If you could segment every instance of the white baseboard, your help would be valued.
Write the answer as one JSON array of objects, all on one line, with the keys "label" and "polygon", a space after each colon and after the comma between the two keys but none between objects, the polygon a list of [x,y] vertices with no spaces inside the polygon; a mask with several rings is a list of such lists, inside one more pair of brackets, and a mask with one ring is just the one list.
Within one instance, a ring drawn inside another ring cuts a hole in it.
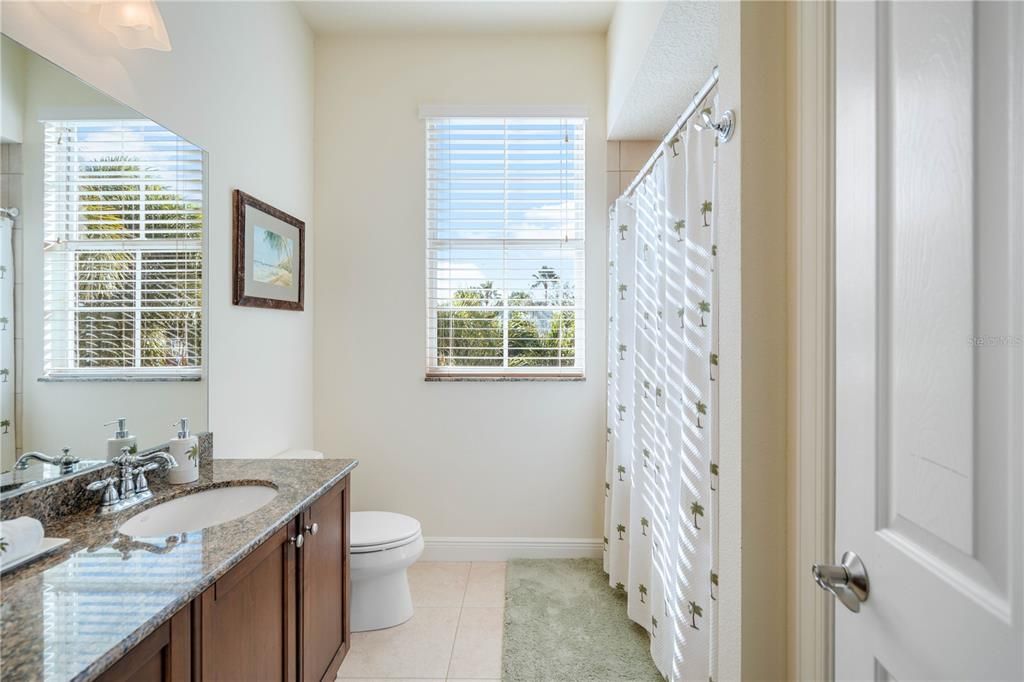
[{"label": "white baseboard", "polygon": [[601,558],[603,550],[603,541],[599,539],[573,538],[498,538],[456,537],[424,537],[425,549],[421,561],[502,561],[521,558],[536,559],[581,558]]}]

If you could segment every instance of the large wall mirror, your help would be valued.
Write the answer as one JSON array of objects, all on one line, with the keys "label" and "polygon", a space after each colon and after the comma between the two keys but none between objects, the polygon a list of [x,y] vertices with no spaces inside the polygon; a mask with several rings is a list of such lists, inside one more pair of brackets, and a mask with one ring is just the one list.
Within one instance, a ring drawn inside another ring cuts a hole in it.
[{"label": "large wall mirror", "polygon": [[[10,495],[72,472],[101,465],[127,443],[140,450],[160,444],[174,436],[173,422],[186,415],[196,432],[207,428],[205,268],[205,152],[179,135],[109,97],[4,35],[2,39],[2,137],[0,217],[0,464],[3,494]],[[46,459],[61,458],[64,448],[77,463],[47,463]]]}]

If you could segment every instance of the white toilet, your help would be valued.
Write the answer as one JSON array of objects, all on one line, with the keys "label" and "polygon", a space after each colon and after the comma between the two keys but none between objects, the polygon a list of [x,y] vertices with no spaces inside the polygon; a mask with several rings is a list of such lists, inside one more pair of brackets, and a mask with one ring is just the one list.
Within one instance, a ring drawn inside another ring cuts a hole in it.
[{"label": "white toilet", "polygon": [[350,526],[351,609],[350,614],[351,630],[356,632],[389,628],[407,621],[414,614],[406,570],[423,554],[424,546],[420,524],[416,519],[398,513],[370,511],[351,513]]}]

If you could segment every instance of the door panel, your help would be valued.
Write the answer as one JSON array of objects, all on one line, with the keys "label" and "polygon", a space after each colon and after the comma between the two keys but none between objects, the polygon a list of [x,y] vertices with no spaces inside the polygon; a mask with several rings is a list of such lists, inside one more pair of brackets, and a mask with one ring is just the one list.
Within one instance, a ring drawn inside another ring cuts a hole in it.
[{"label": "door panel", "polygon": [[294,612],[296,591],[295,546],[290,540],[293,524],[289,524],[267,540],[204,592],[200,600],[201,616],[201,668],[203,680],[235,680],[242,682],[296,679],[295,630]]},{"label": "door panel", "polygon": [[837,6],[836,275],[836,428],[837,556],[847,549],[862,555],[871,581],[871,595],[859,614],[836,609],[836,675],[842,679],[1024,679],[1021,495],[1024,491],[1021,467],[1024,297],[1022,290],[1021,196],[1024,192],[1024,71],[1020,36],[1024,35],[1021,7],[1007,3],[908,3],[841,3]]},{"label": "door panel", "polygon": [[883,315],[879,331],[880,351],[890,357],[878,389],[890,398],[890,423],[882,435],[882,450],[890,467],[881,475],[890,485],[887,496],[880,499],[883,524],[900,534],[931,545],[935,539],[969,555],[973,546],[973,380],[972,350],[966,341],[973,334],[973,261],[973,223],[969,168],[972,162],[972,7],[956,4],[937,12],[930,7],[893,5],[877,14],[880,54],[878,77],[884,87],[878,105],[881,132],[889,139],[879,145],[880,255],[889,254],[888,267],[880,273],[879,294]]},{"label": "door panel", "polygon": [[192,679],[191,660],[191,615],[192,607],[188,604],[136,645],[112,666],[97,678],[98,682],[188,682]]},{"label": "door panel", "polygon": [[347,620],[349,592],[348,557],[348,478],[314,503],[304,515],[304,528],[309,529],[316,523],[316,534],[307,529],[302,552],[302,679],[307,682],[318,682],[322,679],[333,679],[348,648],[349,626]]}]

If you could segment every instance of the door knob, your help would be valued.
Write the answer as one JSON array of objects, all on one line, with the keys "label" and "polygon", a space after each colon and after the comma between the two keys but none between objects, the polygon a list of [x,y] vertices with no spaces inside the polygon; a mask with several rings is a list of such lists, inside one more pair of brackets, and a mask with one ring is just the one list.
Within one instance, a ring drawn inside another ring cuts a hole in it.
[{"label": "door knob", "polygon": [[301,549],[304,543],[304,534],[300,534],[291,538],[290,541],[295,545],[297,549]]},{"label": "door knob", "polygon": [[318,523],[315,522],[305,527],[306,532],[310,535],[315,535],[318,533],[319,529]]},{"label": "door knob", "polygon": [[842,555],[841,565],[815,564],[812,568],[812,574],[819,587],[831,593],[852,612],[859,612],[861,603],[867,600],[869,593],[869,581],[867,571],[861,559],[856,553],[848,551]]}]

